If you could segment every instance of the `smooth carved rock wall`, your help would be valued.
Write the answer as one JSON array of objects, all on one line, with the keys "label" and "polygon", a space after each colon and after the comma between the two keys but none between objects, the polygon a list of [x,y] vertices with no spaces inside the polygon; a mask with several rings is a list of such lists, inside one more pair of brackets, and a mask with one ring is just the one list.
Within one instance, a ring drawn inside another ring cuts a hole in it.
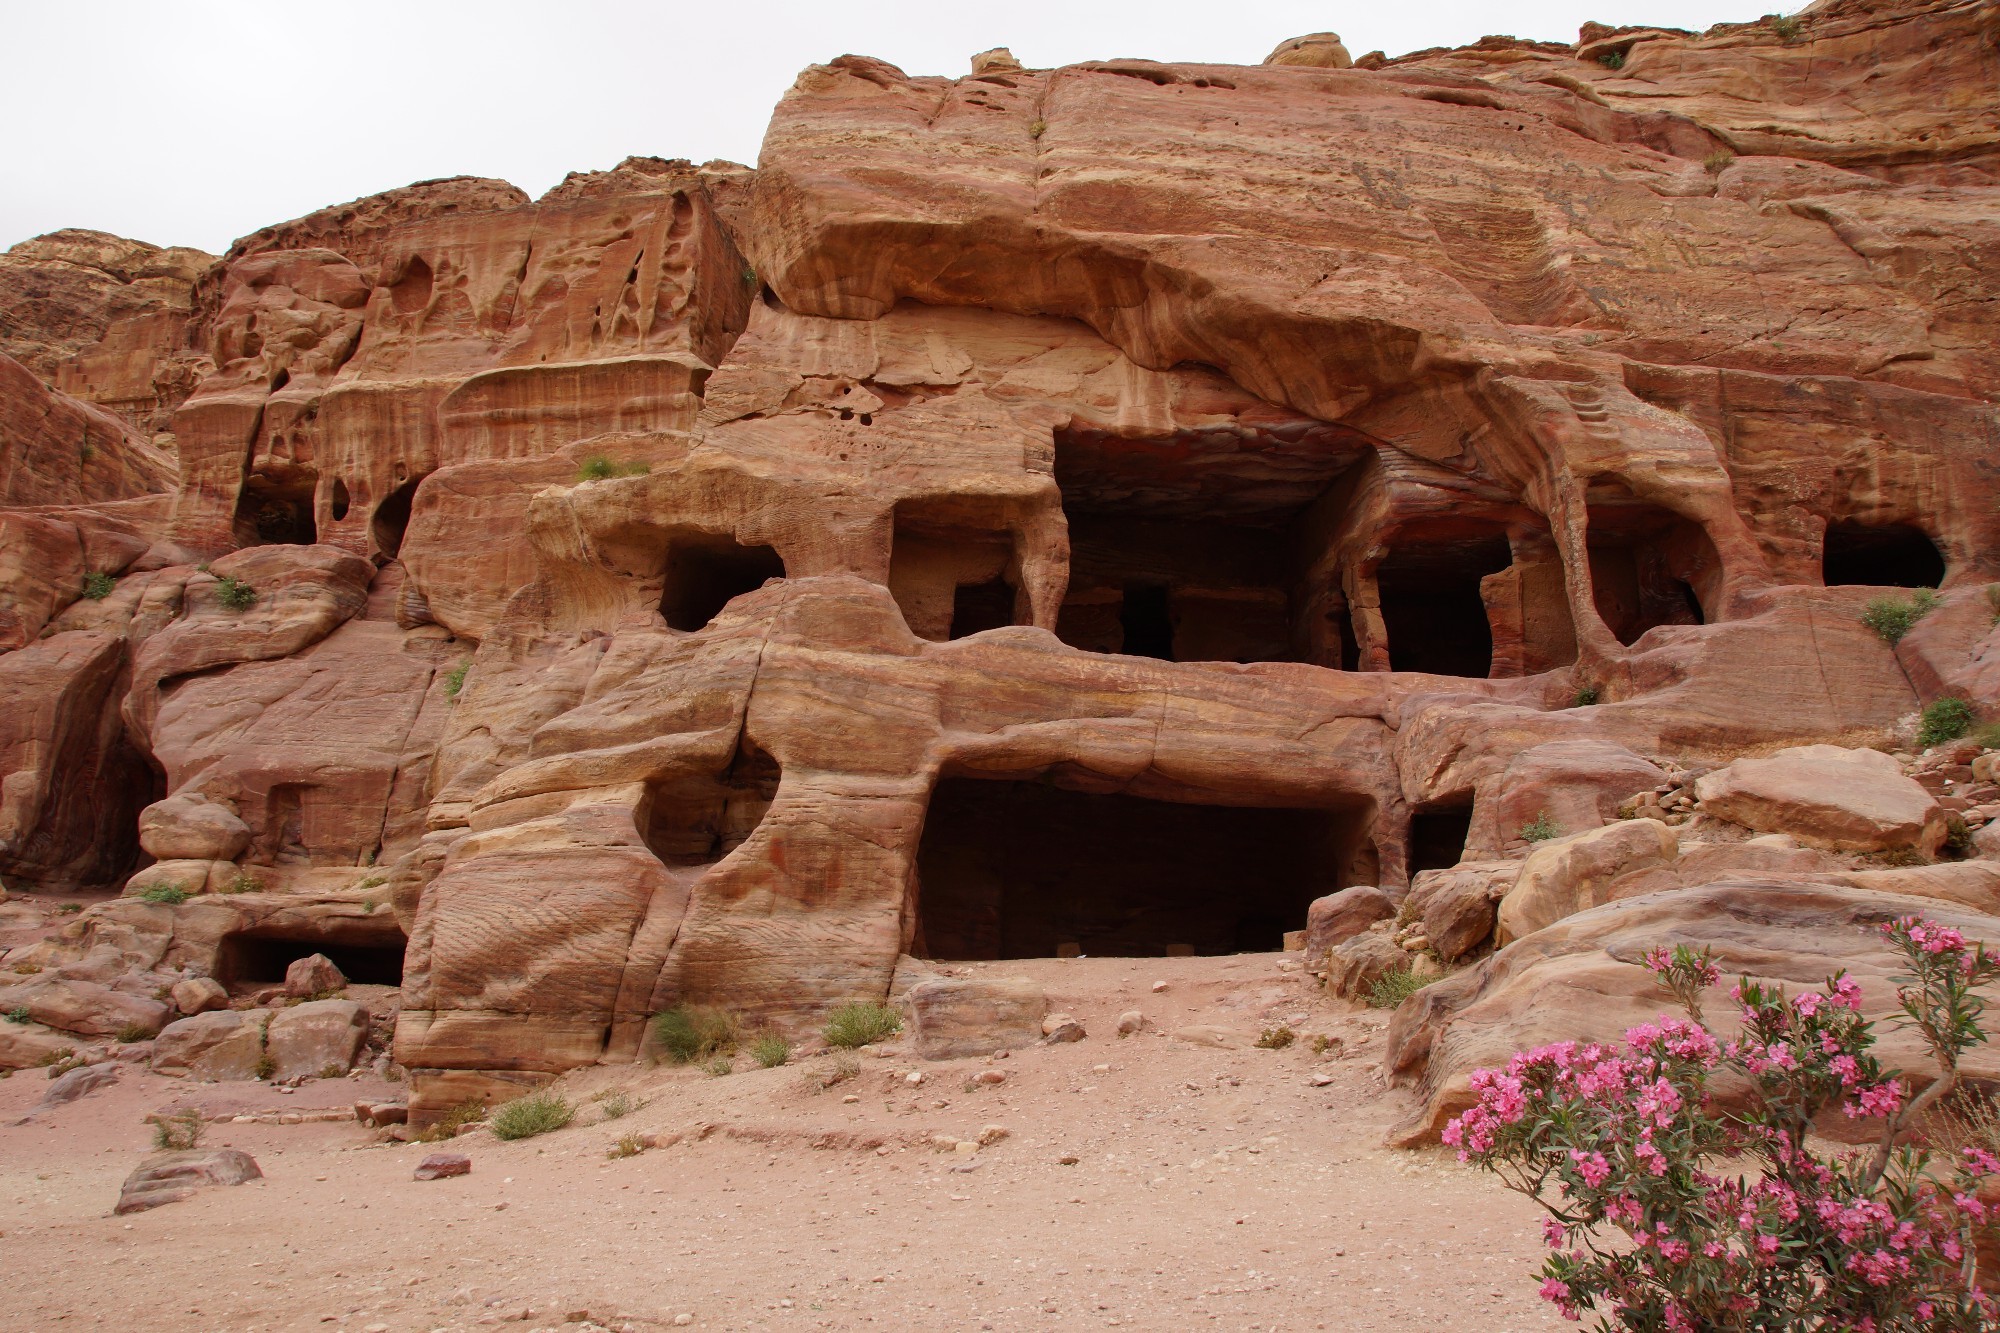
[{"label": "smooth carved rock wall", "polygon": [[[757,169],[636,157],[530,200],[503,181],[433,180],[257,231],[187,281],[185,305],[118,322],[98,287],[52,288],[21,394],[0,395],[0,688],[43,702],[5,714],[0,872],[44,883],[205,887],[180,909],[125,902],[94,910],[36,958],[229,971],[248,938],[406,949],[397,1056],[415,1072],[416,1115],[639,1049],[647,1016],[692,1001],[794,1025],[845,999],[883,997],[901,955],[994,947],[1010,930],[936,829],[1003,838],[1011,809],[1050,810],[1050,845],[1013,848],[1029,872],[1097,809],[1106,842],[1160,825],[1146,800],[1187,806],[1188,866],[1229,864],[1231,836],[1259,836],[1276,903],[1366,884],[1394,903],[1446,828],[1464,856],[1507,862],[1538,817],[1584,833],[1677,766],[1768,744],[1878,732],[1945,692],[1994,704],[2000,648],[1982,586],[1996,574],[1993,142],[1970,108],[2000,73],[1983,10],[1907,0],[1814,6],[1793,43],[1765,24],[1688,34],[1590,27],[1574,47],[1511,41],[1351,64],[1330,33],[1287,44],[1260,68],[1108,61],[1038,72],[988,52],[967,79],[924,78],[854,55],[806,70],[776,109]],[[1161,900],[1021,930],[1217,948],[1231,928],[1180,884]],[[170,795],[249,831],[236,857],[132,864],[139,809]],[[93,400],[138,419],[147,365],[177,458],[62,392],[62,376],[99,363],[125,367]],[[1877,583],[1942,582],[1942,605],[1893,650],[1859,624]],[[0,310],[25,262],[115,269],[71,236],[0,265]],[[1520,1026],[1468,988],[1463,1008],[1501,1040]],[[938,784],[951,783],[950,820],[927,826]]]}]

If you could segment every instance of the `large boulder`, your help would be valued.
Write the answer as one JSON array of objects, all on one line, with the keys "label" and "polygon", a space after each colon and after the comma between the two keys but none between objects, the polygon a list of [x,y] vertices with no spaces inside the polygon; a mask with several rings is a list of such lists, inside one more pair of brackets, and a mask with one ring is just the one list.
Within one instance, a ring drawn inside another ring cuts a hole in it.
[{"label": "large boulder", "polygon": [[[1878,1020],[1899,1012],[1895,979],[1904,966],[1878,929],[1886,921],[1917,911],[1974,939],[2000,940],[2000,918],[1952,904],[1828,884],[1742,879],[1616,901],[1563,919],[1420,991],[1397,1012],[1391,1024],[1384,1066],[1394,1082],[1415,1083],[1421,1106],[1391,1137],[1401,1144],[1433,1141],[1445,1122],[1471,1104],[1470,1073],[1479,1068],[1503,1066],[1513,1053],[1557,1041],[1617,1041],[1629,1027],[1675,1011],[1674,1001],[1643,963],[1649,950],[1679,944],[1714,949],[1725,990],[1714,993],[1704,1015],[1720,1036],[1734,1035],[1735,1015],[1725,993],[1729,979],[1745,974],[1796,989],[1813,987],[1843,969],[1861,985],[1863,1013]],[[1932,1070],[1917,1033],[1880,1022],[1878,1051],[1886,1066],[1926,1075]],[[2000,1075],[2000,1053],[1983,1048],[1967,1057],[1965,1073],[1983,1083]],[[1872,1127],[1836,1116],[1822,1129],[1834,1133],[1868,1132]]]},{"label": "large boulder", "polygon": [[1944,814],[1937,800],[1916,781],[1904,775],[1896,760],[1878,751],[1846,749],[1826,744],[1785,749],[1766,757],[1742,759],[1698,779],[1695,790],[1705,813],[1765,832],[1783,832],[1808,845],[1842,851],[1914,849],[1927,855],[1936,851],[1946,833]]},{"label": "large boulder", "polygon": [[120,1216],[191,1198],[202,1189],[238,1185],[262,1177],[261,1171],[249,1153],[229,1148],[172,1152],[151,1157],[125,1179],[114,1212]]},{"label": "large boulder", "polygon": [[32,1022],[23,1023],[0,1019],[0,1070],[12,1071],[51,1065],[73,1052],[78,1042],[75,1037]]},{"label": "large boulder", "polygon": [[177,793],[146,808],[139,816],[140,843],[147,854],[158,860],[233,861],[248,847],[251,835],[249,827],[227,806],[212,802],[199,793]]},{"label": "large boulder", "polygon": [[265,1014],[221,1009],[186,1017],[164,1027],[155,1040],[150,1068],[157,1073],[216,1081],[242,1081],[260,1078],[264,1056]]},{"label": "large boulder", "polygon": [[1670,863],[1677,853],[1677,836],[1669,826],[1649,818],[1622,822],[1544,844],[1531,853],[1499,904],[1496,939],[1503,946],[1559,920],[1609,899],[1611,884],[1622,876]]},{"label": "large boulder", "polygon": [[267,1029],[265,1051],[271,1063],[273,1080],[348,1072],[365,1043],[370,1024],[365,1006],[350,1000],[320,1000],[277,1011]]},{"label": "large boulder", "polygon": [[1292,38],[1280,43],[1262,62],[1264,66],[1295,66],[1331,69],[1350,68],[1354,62],[1339,35],[1331,32],[1321,32]]},{"label": "large boulder", "polygon": [[179,982],[172,987],[170,995],[176,1009],[182,1014],[191,1016],[229,1007],[228,991],[218,982],[211,977],[192,977]]},{"label": "large boulder", "polygon": [[1648,790],[1666,781],[1665,771],[1622,744],[1597,739],[1557,740],[1533,746],[1511,758],[1499,779],[1481,792],[1468,845],[1498,850],[1523,837],[1526,826],[1545,820],[1564,833],[1583,832],[1615,821],[1621,804],[1635,791]]},{"label": "large boulder", "polygon": [[974,979],[941,977],[914,985],[905,996],[914,1048],[921,1058],[937,1060],[980,1055],[1032,1045],[1042,1038],[1047,1005],[1046,995],[1039,983],[1023,978]]},{"label": "large boulder", "polygon": [[53,973],[42,973],[11,987],[0,988],[0,1011],[24,1010],[35,1023],[90,1037],[151,1037],[158,1033],[172,1015],[171,1007],[158,1000],[92,981],[69,979]]},{"label": "large boulder", "polygon": [[337,966],[323,954],[316,953],[294,960],[287,966],[284,987],[286,996],[303,999],[326,995],[344,988],[347,983],[346,977]]},{"label": "large boulder", "polygon": [[1523,868],[1519,861],[1464,862],[1453,868],[1420,872],[1414,879],[1402,914],[1420,922],[1427,945],[1443,962],[1451,963],[1477,948],[1493,934],[1498,903],[1515,883]]},{"label": "large boulder", "polygon": [[1352,999],[1362,999],[1378,980],[1390,973],[1412,965],[1412,955],[1395,943],[1391,922],[1383,922],[1333,947],[1328,956],[1327,986],[1336,995]]},{"label": "large boulder", "polygon": [[1309,965],[1318,966],[1333,947],[1365,931],[1376,922],[1397,915],[1396,903],[1384,890],[1373,886],[1353,886],[1315,900],[1309,905],[1304,948]]}]

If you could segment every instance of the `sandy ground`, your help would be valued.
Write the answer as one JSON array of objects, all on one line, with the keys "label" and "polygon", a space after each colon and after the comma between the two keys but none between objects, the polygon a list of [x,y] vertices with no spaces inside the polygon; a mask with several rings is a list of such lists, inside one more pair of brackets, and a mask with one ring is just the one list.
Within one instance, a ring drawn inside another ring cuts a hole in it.
[{"label": "sandy ground", "polygon": [[[691,1069],[606,1067],[577,1072],[560,1085],[583,1109],[566,1130],[508,1144],[478,1130],[451,1143],[474,1162],[468,1177],[417,1183],[410,1173],[431,1145],[390,1143],[355,1124],[216,1124],[204,1144],[249,1150],[266,1179],[121,1219],[110,1214],[121,1180],[151,1149],[146,1114],[191,1096],[215,1108],[328,1108],[387,1091],[371,1079],[312,1082],[289,1096],[262,1085],[189,1085],[129,1068],[117,1085],[15,1126],[48,1085],[34,1070],[0,1082],[0,1329],[347,1330],[353,1333],[470,1328],[942,1329],[1121,1328],[1526,1330],[1566,1326],[1534,1296],[1539,1250],[1534,1207],[1442,1153],[1384,1150],[1381,1132],[1408,1104],[1378,1080],[1383,1016],[1324,999],[1277,954],[1221,959],[1094,959],[961,965],[957,971],[1034,976],[1090,1030],[1088,1040],[984,1059],[923,1063],[894,1043],[862,1053],[860,1075],[824,1091],[808,1080],[838,1059],[823,1052],[768,1071],[743,1058],[728,1078]],[[1162,1030],[1200,1021],[1255,1034],[1272,1022],[1343,1038],[1348,1055],[1195,1046],[1154,1031],[1117,1039],[1117,1015],[1136,1007]],[[647,1099],[636,1113],[607,1122],[591,1097],[618,1088]],[[973,1140],[989,1125],[1008,1136],[976,1153],[938,1150],[934,1137]],[[606,1150],[632,1133],[679,1141],[613,1161]],[[985,1069],[1007,1074],[998,1086],[973,1080]]]}]

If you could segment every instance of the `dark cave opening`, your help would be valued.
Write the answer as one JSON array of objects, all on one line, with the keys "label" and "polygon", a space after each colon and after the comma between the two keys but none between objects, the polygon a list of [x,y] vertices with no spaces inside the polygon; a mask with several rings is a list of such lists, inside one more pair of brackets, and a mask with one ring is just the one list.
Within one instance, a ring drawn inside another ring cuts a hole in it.
[{"label": "dark cave opening", "polygon": [[1403,535],[1376,570],[1381,615],[1388,643],[1391,670],[1465,677],[1487,677],[1493,668],[1493,634],[1481,585],[1486,576],[1508,569],[1512,562],[1511,547],[1505,534],[1488,529]]},{"label": "dark cave opening", "polygon": [[953,499],[906,499],[896,504],[888,585],[911,631],[932,642],[953,639],[1017,623],[1017,571],[1014,565],[1014,536],[1001,513],[975,500]]},{"label": "dark cave opening", "polygon": [[1412,876],[1426,870],[1447,869],[1457,865],[1462,858],[1471,827],[1473,807],[1468,805],[1441,807],[1418,811],[1412,816],[1409,837],[1409,872]]},{"label": "dark cave opening", "polygon": [[1009,626],[1014,621],[1015,591],[1005,580],[997,578],[980,583],[957,585],[954,590],[952,617],[948,637],[954,640],[987,630]]},{"label": "dark cave opening", "polygon": [[398,558],[412,512],[414,497],[423,479],[421,476],[401,483],[377,505],[370,521],[371,533],[376,548],[390,561]]},{"label": "dark cave opening", "polygon": [[665,865],[679,867],[712,865],[740,845],[758,826],[774,801],[781,775],[779,766],[770,755],[745,743],[726,772],[719,777],[684,776],[650,782],[637,820],[643,842]]},{"label": "dark cave opening", "polygon": [[1046,957],[1072,952],[1103,956],[1211,955],[1280,949],[1286,932],[1303,928],[1311,901],[1340,887],[1349,873],[1365,873],[1368,806],[1358,801],[1346,807],[1305,809],[1191,804],[1115,794],[1082,793],[1036,781],[944,778],[930,800],[918,856],[918,933],[912,948],[922,957],[959,960]]},{"label": "dark cave opening", "polygon": [[280,476],[257,473],[247,477],[239,495],[235,517],[235,535],[239,545],[314,544],[318,539],[313,503],[317,477],[309,470],[297,469]]},{"label": "dark cave opening", "polygon": [[769,545],[745,546],[724,535],[693,534],[674,538],[666,559],[665,584],[659,609],[671,628],[691,632],[703,629],[736,597],[758,590],[770,579],[786,577],[783,559]]},{"label": "dark cave opening", "polygon": [[1262,662],[1331,659],[1338,650],[1316,621],[1329,571],[1320,568],[1373,441],[1356,431],[1329,423],[1285,419],[1282,410],[1263,405],[1222,424],[1133,437],[1075,424],[1054,433],[1054,471],[1069,532],[1069,581],[1055,630],[1062,642],[1083,650],[1188,662]]},{"label": "dark cave opening", "polygon": [[1843,520],[1827,526],[1823,550],[1823,582],[1825,586],[1888,586],[1912,588],[1941,586],[1946,573],[1946,564],[1934,540],[1924,530],[1909,524],[1872,525]]},{"label": "dark cave opening", "polygon": [[351,982],[359,984],[401,986],[406,943],[399,932],[391,931],[393,942],[334,942],[324,938],[282,934],[242,933],[226,936],[218,947],[215,979],[226,986],[281,984],[291,963],[317,953],[326,956]]},{"label": "dark cave opening", "polygon": [[1712,601],[1721,581],[1721,562],[1714,546],[1700,526],[1659,506],[1631,503],[1592,503],[1587,506],[1587,545],[1595,607],[1601,619],[1623,645],[1630,646],[1651,629],[1667,625],[1701,625],[1708,622],[1703,593]]},{"label": "dark cave opening", "polygon": [[1121,645],[1119,651],[1126,655],[1174,661],[1174,630],[1169,591],[1165,586],[1136,584],[1123,588],[1119,608],[1119,623],[1121,631]]}]

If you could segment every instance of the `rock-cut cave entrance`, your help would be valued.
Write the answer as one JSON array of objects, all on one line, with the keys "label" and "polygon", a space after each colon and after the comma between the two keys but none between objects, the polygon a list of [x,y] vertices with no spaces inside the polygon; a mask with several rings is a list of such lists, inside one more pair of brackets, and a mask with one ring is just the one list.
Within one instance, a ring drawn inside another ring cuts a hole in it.
[{"label": "rock-cut cave entrance", "polygon": [[669,544],[660,610],[670,628],[692,632],[705,628],[733,598],[758,590],[770,579],[786,577],[785,564],[775,549],[767,545],[744,545],[725,535],[686,533],[676,535]]},{"label": "rock-cut cave entrance", "polygon": [[1494,636],[1482,587],[1483,579],[1511,568],[1513,551],[1506,533],[1496,525],[1482,524],[1459,529],[1440,527],[1401,536],[1375,572],[1391,670],[1465,677],[1487,677],[1494,664]]},{"label": "rock-cut cave entrance", "polygon": [[940,780],[930,802],[918,856],[916,955],[947,960],[1052,957],[1074,952],[1104,956],[1211,955],[1280,949],[1285,932],[1304,928],[1311,901],[1350,882],[1372,882],[1368,803],[1312,809],[1192,804],[1068,790],[1041,781],[950,778]]},{"label": "rock-cut cave entrance", "polygon": [[401,986],[406,942],[400,931],[392,927],[363,942],[343,937],[337,940],[305,932],[240,932],[224,937],[216,954],[215,978],[226,987],[283,984],[287,968],[295,961],[316,954],[324,955],[354,984]]},{"label": "rock-cut cave entrance", "polygon": [[1705,606],[1715,602],[1723,572],[1715,546],[1698,524],[1665,509],[1623,498],[1602,503],[1594,495],[1587,507],[1587,544],[1595,610],[1620,643],[1629,646],[1651,629],[1666,625],[1703,625],[1709,618]]},{"label": "rock-cut cave entrance", "polygon": [[287,469],[282,475],[254,473],[246,478],[239,494],[235,517],[235,538],[240,546],[284,544],[310,545],[318,541],[314,505],[317,475],[308,469]]},{"label": "rock-cut cave entrance", "polygon": [[1457,865],[1462,858],[1469,835],[1474,811],[1470,803],[1449,806],[1439,806],[1415,812],[1410,823],[1408,869],[1411,876],[1427,870],[1448,869]]},{"label": "rock-cut cave entrance", "polygon": [[912,632],[925,640],[946,641],[1018,623],[1023,618],[1014,537],[1001,513],[975,499],[925,498],[900,500],[895,506],[888,586]]},{"label": "rock-cut cave entrance", "polygon": [[1920,528],[1906,524],[1872,525],[1843,520],[1827,526],[1823,550],[1823,584],[1828,587],[1845,585],[1937,588],[1946,575],[1946,562],[1932,538]]},{"label": "rock-cut cave entrance", "polygon": [[1267,407],[1224,424],[1137,438],[1077,425],[1055,432],[1055,472],[1070,536],[1069,582],[1055,631],[1063,642],[1086,651],[1178,661],[1258,662],[1312,660],[1317,648],[1307,621],[1313,606],[1314,573],[1372,441],[1348,428],[1297,418]]}]

